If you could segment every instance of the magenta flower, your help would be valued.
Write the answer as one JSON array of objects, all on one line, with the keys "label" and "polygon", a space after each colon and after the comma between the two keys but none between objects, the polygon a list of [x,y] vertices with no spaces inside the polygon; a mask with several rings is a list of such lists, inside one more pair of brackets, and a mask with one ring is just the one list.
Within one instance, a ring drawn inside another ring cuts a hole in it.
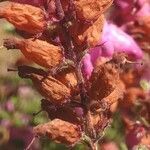
[{"label": "magenta flower", "polygon": [[103,36],[103,40],[107,39],[109,41],[113,44],[114,50],[116,52],[124,52],[129,55],[133,57],[135,60],[140,59],[142,58],[143,54],[141,49],[137,44],[132,37],[123,31],[115,25],[113,24],[108,24],[106,23],[104,27]]},{"label": "magenta flower", "polygon": [[103,40],[99,42],[98,46],[95,47],[89,50],[89,53],[84,56],[83,61],[83,71],[87,79],[90,77],[97,60],[102,58],[103,57],[108,58],[112,57],[114,53],[119,52],[123,52],[131,56],[136,60],[142,59],[143,53],[141,49],[137,44],[132,37],[123,31],[118,27],[116,25],[112,24],[105,23],[103,31],[102,39]]}]

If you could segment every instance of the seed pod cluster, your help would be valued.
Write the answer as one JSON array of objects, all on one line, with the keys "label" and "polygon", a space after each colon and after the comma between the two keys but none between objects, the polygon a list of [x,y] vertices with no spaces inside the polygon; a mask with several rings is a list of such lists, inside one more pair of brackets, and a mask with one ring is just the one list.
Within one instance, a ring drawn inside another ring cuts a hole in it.
[{"label": "seed pod cluster", "polygon": [[81,137],[81,135],[80,128],[78,126],[68,122],[60,120],[61,119],[54,119],[54,120],[44,124],[40,125],[37,126],[33,129],[36,136],[46,136],[58,143],[62,143],[68,145],[73,145],[79,141]]}]

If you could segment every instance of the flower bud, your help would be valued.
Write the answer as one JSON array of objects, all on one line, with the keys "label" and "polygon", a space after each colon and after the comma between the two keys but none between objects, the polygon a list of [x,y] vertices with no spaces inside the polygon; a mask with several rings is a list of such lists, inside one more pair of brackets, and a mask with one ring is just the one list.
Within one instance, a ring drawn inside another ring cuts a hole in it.
[{"label": "flower bud", "polygon": [[43,67],[48,68],[57,67],[55,66],[59,65],[63,58],[63,55],[60,47],[50,44],[45,41],[40,40],[36,39],[37,40],[27,39],[20,39],[14,38],[16,39],[8,39],[4,41],[4,46],[9,49],[13,49],[15,48],[20,49],[24,56],[28,59],[34,62]]},{"label": "flower bud", "polygon": [[50,140],[54,140],[55,142],[64,144],[69,145],[73,145],[79,141],[81,137],[81,132],[79,127],[71,123],[58,119],[55,119],[47,123],[41,125],[35,126],[33,130],[36,136],[47,136]]},{"label": "flower bud", "polygon": [[35,34],[43,32],[46,26],[45,16],[44,15],[44,11],[41,9],[37,7],[32,6],[27,4],[21,4],[13,2],[9,2],[9,3],[1,8],[0,9],[0,18],[4,18],[14,25],[17,29],[24,31],[31,34]]}]

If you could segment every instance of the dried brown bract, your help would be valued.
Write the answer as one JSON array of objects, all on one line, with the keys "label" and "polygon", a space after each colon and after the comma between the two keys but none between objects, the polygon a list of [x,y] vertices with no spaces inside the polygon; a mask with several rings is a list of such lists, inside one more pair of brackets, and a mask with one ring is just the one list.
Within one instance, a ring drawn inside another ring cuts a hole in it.
[{"label": "dried brown bract", "polygon": [[8,20],[11,23],[18,29],[24,31],[28,32],[26,33],[36,34],[41,32],[45,29],[46,25],[46,23],[44,13],[40,8],[25,4],[21,4],[13,2],[9,2],[9,3],[1,8],[0,9],[0,18],[4,18]]},{"label": "dried brown bract", "polygon": [[101,35],[104,23],[104,17],[102,14],[98,19],[91,24],[87,23],[83,24],[82,22],[75,22],[73,25],[70,29],[70,33],[72,37],[73,37],[75,41],[79,46],[88,45],[90,47],[94,47],[98,42],[101,38]]},{"label": "dried brown bract", "polygon": [[73,145],[80,140],[81,136],[81,132],[79,127],[71,123],[58,119],[55,119],[47,123],[40,125],[37,126],[33,129],[36,136],[46,136],[50,139],[53,140],[58,143],[62,143],[68,145]]},{"label": "dried brown bract", "polygon": [[80,20],[87,21],[94,21],[99,18],[99,16],[105,12],[107,8],[109,8],[113,1],[114,0],[75,0],[75,7],[77,15]]},{"label": "dried brown bract", "polygon": [[107,63],[103,65],[97,67],[92,74],[91,78],[90,79],[91,87],[90,85],[89,93],[90,99],[96,100],[100,100],[106,97],[112,93],[115,89],[117,86],[117,84],[119,80],[119,75],[118,71],[113,64],[109,63]]},{"label": "dried brown bract", "polygon": [[76,91],[77,89],[78,82],[77,81],[77,77],[75,71],[76,70],[71,68],[67,68],[65,69],[64,69],[56,74],[55,77],[57,79],[61,82],[68,87],[72,89],[72,91]]},{"label": "dried brown bract", "polygon": [[46,68],[51,68],[56,66],[60,64],[63,58],[63,56],[61,48],[52,44],[48,43],[45,41],[40,40],[36,39],[37,40],[29,39],[19,39],[16,38],[12,39],[6,39],[4,42],[4,46],[9,49],[15,49],[13,48],[20,49],[24,56],[28,59],[36,63],[41,66],[45,67]]},{"label": "dried brown bract", "polygon": [[50,75],[44,74],[44,72],[41,73],[41,74],[37,72],[35,74],[35,70],[39,70],[34,68],[32,73],[32,67],[30,70],[26,67],[23,66],[18,68],[18,72],[19,76],[23,78],[27,78],[31,79],[35,87],[39,92],[39,93],[47,99],[54,104],[59,105],[60,105],[67,102],[71,96],[71,93],[69,88],[68,88],[62,83],[58,80],[54,78]]}]

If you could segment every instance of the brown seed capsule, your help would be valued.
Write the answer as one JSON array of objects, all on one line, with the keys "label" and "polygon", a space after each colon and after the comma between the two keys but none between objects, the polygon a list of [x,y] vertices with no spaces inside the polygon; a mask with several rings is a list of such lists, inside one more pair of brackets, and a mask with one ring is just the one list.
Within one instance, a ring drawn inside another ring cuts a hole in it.
[{"label": "brown seed capsule", "polygon": [[33,5],[21,4],[13,2],[9,2],[9,3],[1,8],[0,9],[0,18],[4,18],[8,20],[11,23],[18,29],[24,31],[28,32],[26,33],[36,34],[41,32],[45,29],[46,25],[46,23],[44,13],[40,8],[32,6]]},{"label": "brown seed capsule", "polygon": [[55,119],[47,123],[41,125],[35,126],[33,130],[36,136],[46,136],[50,139],[53,140],[58,143],[62,143],[68,145],[73,145],[79,141],[81,137],[81,132],[79,127],[71,123],[58,119]]},{"label": "brown seed capsule", "polygon": [[63,55],[60,47],[56,46],[46,42],[47,41],[37,40],[39,39],[34,40],[30,39],[20,39],[14,38],[16,39],[6,39],[4,42],[4,46],[9,49],[13,49],[15,48],[20,49],[22,53],[23,53],[26,58],[34,62],[43,67],[47,68],[51,68],[56,66],[59,65],[63,58]]},{"label": "brown seed capsule", "polygon": [[21,78],[27,78],[31,79],[36,88],[42,96],[43,96],[48,100],[54,104],[59,105],[60,105],[67,102],[71,96],[71,94],[70,89],[66,87],[66,86],[56,79],[49,75],[41,69],[37,69],[32,67],[26,66],[21,66],[19,67],[18,68],[18,73]]},{"label": "brown seed capsule", "polygon": [[75,7],[78,19],[80,19],[86,21],[94,21],[101,15],[105,12],[107,8],[109,8],[113,1],[114,0],[75,0],[74,3],[75,3]]},{"label": "brown seed capsule", "polygon": [[104,17],[103,15],[101,16],[92,24],[84,24],[81,22],[75,22],[71,28],[70,29],[70,33],[71,35],[79,46],[82,46],[83,44],[87,45],[91,47],[94,47],[98,42],[100,40],[103,27],[104,23]]},{"label": "brown seed capsule", "polygon": [[88,94],[89,92],[90,99],[95,100],[100,100],[106,97],[114,91],[117,85],[117,83],[119,79],[119,75],[118,71],[114,66],[114,65],[110,63],[107,63],[97,67],[94,71],[91,77],[90,81],[91,85],[89,89],[89,90]]}]

